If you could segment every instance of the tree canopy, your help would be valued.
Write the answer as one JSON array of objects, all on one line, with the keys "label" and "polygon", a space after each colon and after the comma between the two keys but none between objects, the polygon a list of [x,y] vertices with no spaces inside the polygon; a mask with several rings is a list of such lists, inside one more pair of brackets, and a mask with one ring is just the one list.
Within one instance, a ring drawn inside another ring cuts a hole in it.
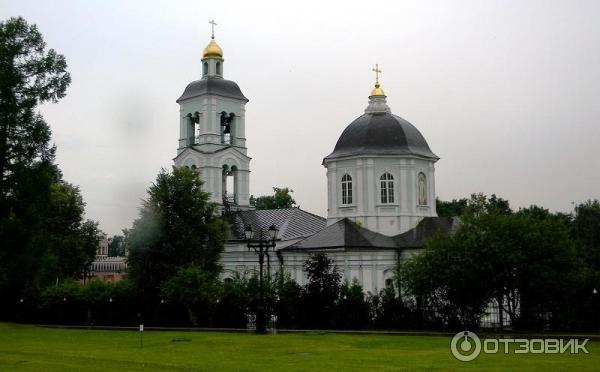
[{"label": "tree canopy", "polygon": [[148,199],[143,202],[139,217],[133,224],[133,228],[129,230],[126,244],[129,250],[129,274],[148,301],[157,301],[161,285],[179,272],[184,267],[192,266],[213,276],[220,272],[219,259],[227,237],[227,225],[215,212],[215,205],[209,202],[209,196],[202,188],[202,183],[196,170],[182,167],[169,172],[162,170],[158,175],[156,181],[148,190]]},{"label": "tree canopy", "polygon": [[554,313],[554,321],[564,321],[560,316],[569,312],[567,308],[572,291],[581,283],[580,269],[582,265],[569,234],[569,227],[562,216],[552,214],[538,207],[533,207],[513,213],[508,208],[508,204],[494,197],[488,198],[480,194],[472,196],[462,217],[462,223],[456,232],[448,236],[437,236],[427,242],[424,252],[408,261],[401,269],[405,289],[422,300],[423,304],[444,317],[443,322],[457,326],[476,326],[490,302],[496,301],[517,327],[540,327],[545,313]]},{"label": "tree canopy", "polygon": [[71,80],[65,58],[52,49],[47,49],[41,34],[35,25],[30,25],[21,17],[0,22],[0,242],[0,297],[13,301],[15,297],[30,294],[37,291],[43,285],[70,277],[81,278],[93,257],[101,234],[95,222],[84,222],[84,203],[78,188],[62,180],[62,176],[55,162],[55,148],[51,143],[51,129],[37,110],[40,103],[55,102],[64,97]]},{"label": "tree canopy", "polygon": [[251,196],[250,201],[250,205],[254,207],[258,210],[273,209],[282,209],[295,207],[296,203],[291,194],[294,191],[287,187],[281,188],[273,187],[274,195],[261,196],[257,197]]}]

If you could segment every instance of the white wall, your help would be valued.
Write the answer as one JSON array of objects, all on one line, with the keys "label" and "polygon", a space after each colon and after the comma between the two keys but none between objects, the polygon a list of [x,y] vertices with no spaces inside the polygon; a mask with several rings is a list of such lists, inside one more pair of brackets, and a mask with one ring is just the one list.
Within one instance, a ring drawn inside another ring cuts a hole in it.
[{"label": "white wall", "polygon": [[[386,235],[391,236],[405,232],[415,227],[422,218],[428,216],[437,216],[435,205],[435,172],[434,161],[411,157],[397,156],[359,156],[344,159],[327,161],[325,165],[327,169],[328,187],[328,225],[332,224],[345,217],[351,218],[370,230]],[[380,197],[380,176],[385,172],[389,172],[394,178],[394,203],[382,204]],[[353,203],[349,205],[342,205],[342,196],[341,179],[347,172],[353,179]],[[421,172],[425,173],[427,182],[428,206],[418,206],[417,183],[417,175]]]}]

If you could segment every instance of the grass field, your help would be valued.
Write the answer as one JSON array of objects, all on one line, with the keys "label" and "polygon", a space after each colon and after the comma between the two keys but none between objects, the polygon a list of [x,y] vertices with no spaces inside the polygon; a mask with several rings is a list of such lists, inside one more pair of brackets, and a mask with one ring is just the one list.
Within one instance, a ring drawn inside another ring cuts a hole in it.
[{"label": "grass field", "polygon": [[[449,351],[450,337],[374,335],[327,334],[284,334],[259,336],[251,334],[204,332],[176,332],[148,331],[144,333],[144,347],[140,349],[138,333],[133,331],[121,331],[50,329],[21,325],[0,323],[0,371],[197,371],[201,370],[214,371],[224,370],[247,371],[289,371],[300,370],[309,371],[434,370],[470,370],[521,371],[525,370],[544,371],[600,371],[600,342],[587,342],[588,354],[573,355],[569,354],[482,354],[473,362],[458,362]],[[178,338],[184,338],[192,341],[173,342]]]}]

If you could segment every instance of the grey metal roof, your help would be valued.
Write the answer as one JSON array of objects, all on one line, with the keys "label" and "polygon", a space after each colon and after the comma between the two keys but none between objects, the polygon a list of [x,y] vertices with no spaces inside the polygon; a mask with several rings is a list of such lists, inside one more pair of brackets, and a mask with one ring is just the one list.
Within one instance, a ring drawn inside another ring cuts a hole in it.
[{"label": "grey metal roof", "polygon": [[239,211],[235,212],[229,216],[229,221],[231,230],[230,239],[235,240],[245,240],[244,230],[247,225],[251,225],[254,231],[260,230],[265,231],[273,224],[279,229],[278,239],[283,241],[307,237],[316,233],[324,228],[326,224],[326,219],[298,208],[291,208],[287,209],[255,210]]},{"label": "grey metal roof", "polygon": [[212,94],[230,98],[239,99],[248,102],[248,99],[244,96],[239,87],[236,83],[232,81],[214,77],[209,77],[194,81],[188,84],[183,93],[176,101],[178,103],[183,100],[192,98],[206,94]]},{"label": "grey metal roof", "polygon": [[442,217],[424,217],[416,227],[402,234],[392,237],[377,233],[362,227],[347,218],[342,219],[311,236],[302,240],[297,243],[282,249],[285,250],[309,250],[345,248],[389,249],[422,248],[427,240],[435,235],[436,233],[447,234],[457,228],[459,222],[458,218]]},{"label": "grey metal roof", "polygon": [[422,248],[426,241],[436,234],[448,234],[456,229],[460,224],[460,220],[456,217],[427,217],[419,222],[416,227],[404,233],[394,236],[393,238],[399,248]]},{"label": "grey metal roof", "polygon": [[396,249],[396,244],[392,238],[372,231],[362,227],[347,218],[344,218],[331,225],[311,236],[291,246],[283,249],[285,250],[324,249],[342,248],[346,247],[355,248],[389,248]]},{"label": "grey metal roof", "polygon": [[387,113],[366,113],[354,120],[343,132],[339,138],[334,150],[331,154],[324,158],[324,161],[341,157],[357,155],[413,155],[436,160],[440,159],[430,149],[425,139],[416,127],[401,117]]}]

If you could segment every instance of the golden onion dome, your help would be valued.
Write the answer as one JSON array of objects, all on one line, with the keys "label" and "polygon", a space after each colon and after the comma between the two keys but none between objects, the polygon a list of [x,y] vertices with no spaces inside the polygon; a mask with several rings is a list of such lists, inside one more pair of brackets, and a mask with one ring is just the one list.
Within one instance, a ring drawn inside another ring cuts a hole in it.
[{"label": "golden onion dome", "polygon": [[381,89],[379,83],[378,85],[378,82],[372,90],[370,94],[370,96],[385,96],[385,94],[383,90]]},{"label": "golden onion dome", "polygon": [[203,59],[206,58],[223,58],[223,52],[221,48],[216,42],[213,37],[210,42],[205,48],[203,51]]}]

